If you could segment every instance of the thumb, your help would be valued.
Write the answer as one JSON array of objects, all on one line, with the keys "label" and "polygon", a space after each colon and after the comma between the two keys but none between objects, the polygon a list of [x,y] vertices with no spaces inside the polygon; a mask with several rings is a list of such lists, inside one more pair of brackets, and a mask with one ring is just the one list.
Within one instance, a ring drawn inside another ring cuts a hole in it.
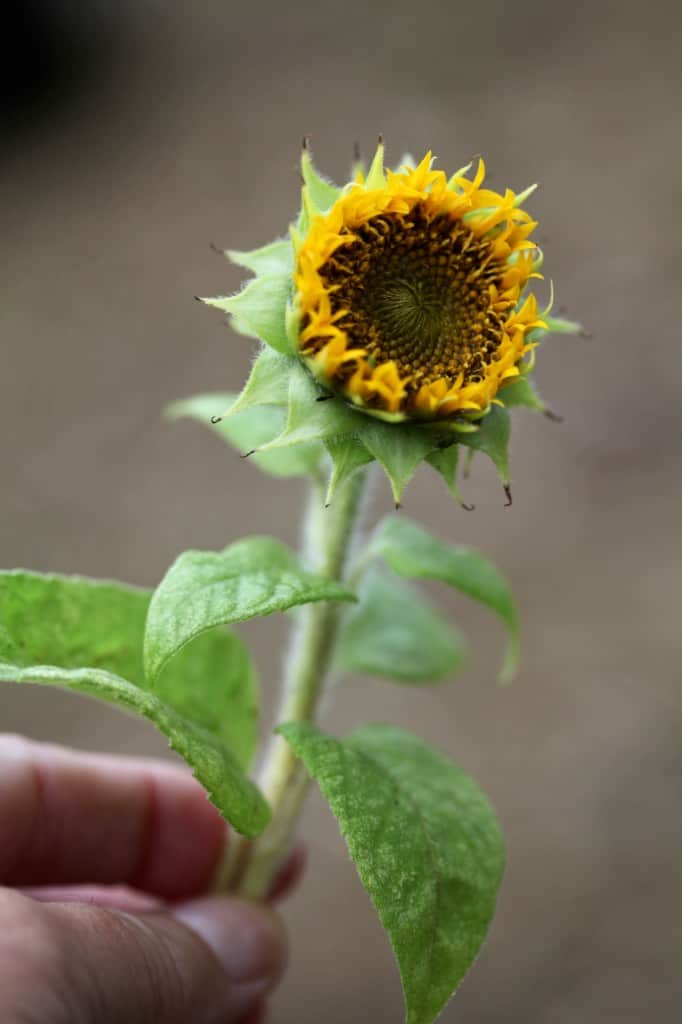
[{"label": "thumb", "polygon": [[239,1021],[278,980],[286,960],[286,944],[280,920],[268,909],[229,898],[202,899],[182,905],[172,913],[133,915],[85,904],[40,904],[5,890],[0,901],[4,937],[0,935],[0,962],[8,982],[0,996],[1,1020],[48,1020],[53,1024],[166,1024],[228,1024]]}]

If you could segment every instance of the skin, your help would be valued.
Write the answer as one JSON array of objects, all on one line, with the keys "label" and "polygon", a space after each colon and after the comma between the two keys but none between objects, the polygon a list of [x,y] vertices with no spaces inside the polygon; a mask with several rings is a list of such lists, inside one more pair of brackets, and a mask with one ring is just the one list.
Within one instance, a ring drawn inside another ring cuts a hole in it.
[{"label": "skin", "polygon": [[[265,998],[284,972],[288,946],[281,921],[271,908],[205,894],[225,841],[225,825],[199,786],[184,769],[156,761],[77,753],[13,736],[0,736],[0,1019],[5,1024],[115,1024],[260,1024],[265,1018]],[[301,875],[302,855],[299,849],[287,860],[269,895],[271,902],[285,895]]]}]

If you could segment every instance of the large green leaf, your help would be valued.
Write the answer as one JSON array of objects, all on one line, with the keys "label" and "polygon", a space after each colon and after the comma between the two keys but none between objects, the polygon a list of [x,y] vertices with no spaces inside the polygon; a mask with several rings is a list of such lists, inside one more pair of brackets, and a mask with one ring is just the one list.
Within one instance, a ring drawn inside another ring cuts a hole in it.
[{"label": "large green leaf", "polygon": [[0,680],[54,685],[96,696],[147,717],[165,734],[173,748],[188,762],[214,803],[237,830],[252,836],[263,830],[270,814],[264,799],[243,772],[254,751],[257,702],[254,670],[241,640],[226,630],[203,638],[173,661],[152,691],[145,682],[142,661],[144,626],[150,597],[146,591],[77,577],[47,576],[19,571],[0,573]]},{"label": "large green leaf", "polygon": [[291,354],[291,347],[285,330],[285,311],[291,289],[291,277],[287,274],[268,274],[251,280],[242,290],[233,296],[209,298],[201,298],[202,302],[219,309],[235,318],[237,329],[244,328],[241,332],[256,336],[280,353]]},{"label": "large green leaf", "polygon": [[350,610],[342,625],[336,656],[336,668],[342,671],[380,676],[406,683],[432,682],[454,674],[461,665],[464,654],[464,643],[460,633],[432,609],[421,594],[414,589],[370,570],[363,581],[359,594],[359,603]]},{"label": "large green leaf", "polygon": [[362,727],[343,741],[330,737],[310,725],[297,723],[281,726],[280,730],[320,787],[340,825],[351,856],[389,936],[401,974],[409,1024],[432,1024],[474,961],[491,922],[504,865],[504,846],[496,819],[486,798],[466,775],[422,741],[403,730],[381,726]]},{"label": "large green leaf", "polygon": [[156,679],[169,659],[197,636],[217,626],[267,615],[309,602],[354,600],[354,595],[340,583],[302,570],[293,554],[284,544],[271,537],[253,537],[237,541],[221,552],[188,551],[182,554],[170,568],[154,593],[148,613],[144,649],[145,664],[148,678]]},{"label": "large green leaf", "polygon": [[271,475],[283,477],[317,475],[324,450],[320,444],[301,445],[279,451],[258,453],[255,449],[268,442],[282,431],[285,419],[285,411],[275,405],[251,406],[233,414],[230,407],[238,397],[233,393],[213,393],[199,395],[172,403],[166,410],[166,415],[171,419],[190,418],[212,428],[215,433],[242,452],[250,456],[249,461]]},{"label": "large green leaf", "polygon": [[368,555],[381,556],[395,573],[405,577],[437,580],[447,584],[486,606],[500,617],[509,630],[509,641],[501,676],[503,682],[513,678],[517,665],[519,650],[518,618],[512,594],[507,582],[489,560],[471,548],[446,544],[413,521],[392,515],[381,522],[369,544]]}]

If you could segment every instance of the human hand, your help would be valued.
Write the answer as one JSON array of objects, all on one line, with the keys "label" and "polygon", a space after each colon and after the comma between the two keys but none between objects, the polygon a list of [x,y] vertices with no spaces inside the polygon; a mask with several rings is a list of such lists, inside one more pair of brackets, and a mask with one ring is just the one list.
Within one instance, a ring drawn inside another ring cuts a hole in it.
[{"label": "human hand", "polygon": [[[0,736],[0,975],[0,1020],[5,1024],[227,1024],[254,1024],[263,1020],[265,995],[279,979],[286,961],[286,941],[281,921],[271,910],[228,897],[203,897],[223,847],[226,826],[199,786],[184,770],[162,762],[77,753],[11,736]],[[284,869],[270,895],[275,900],[292,886],[301,868],[301,856],[296,854]]]}]

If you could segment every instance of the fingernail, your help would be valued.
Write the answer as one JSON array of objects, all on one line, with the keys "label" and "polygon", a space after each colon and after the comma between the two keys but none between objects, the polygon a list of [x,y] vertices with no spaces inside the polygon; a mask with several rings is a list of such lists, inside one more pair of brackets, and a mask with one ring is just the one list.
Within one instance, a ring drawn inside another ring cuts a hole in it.
[{"label": "fingernail", "polygon": [[286,960],[286,944],[282,926],[278,918],[266,908],[231,898],[210,898],[184,903],[174,909],[174,916],[198,934],[211,949],[221,964],[228,978],[235,984],[262,982],[263,992],[279,978]]}]

